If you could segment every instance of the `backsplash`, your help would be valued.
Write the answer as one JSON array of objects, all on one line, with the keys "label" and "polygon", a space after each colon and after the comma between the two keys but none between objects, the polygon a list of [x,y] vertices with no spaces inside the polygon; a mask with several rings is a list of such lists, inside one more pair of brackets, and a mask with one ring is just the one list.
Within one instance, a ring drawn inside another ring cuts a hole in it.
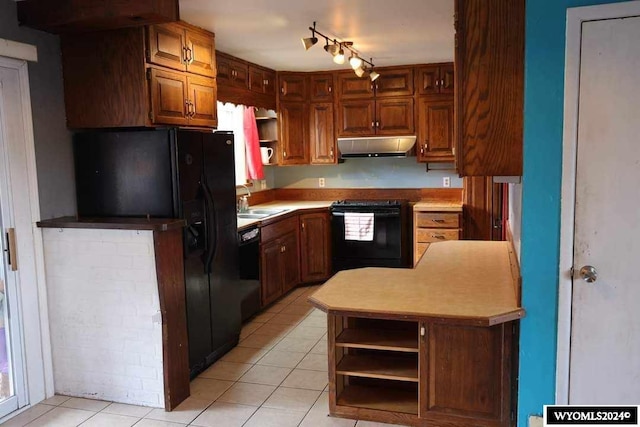
[{"label": "backsplash", "polygon": [[405,158],[379,158],[375,159],[365,158],[349,159],[339,165],[319,166],[314,165],[278,167],[269,167],[266,175],[268,188],[318,188],[319,178],[325,178],[325,188],[442,188],[443,177],[450,177],[451,188],[462,188],[463,181],[453,169],[451,164],[433,165],[443,170],[430,170],[426,173],[426,164],[417,163],[415,156]]}]

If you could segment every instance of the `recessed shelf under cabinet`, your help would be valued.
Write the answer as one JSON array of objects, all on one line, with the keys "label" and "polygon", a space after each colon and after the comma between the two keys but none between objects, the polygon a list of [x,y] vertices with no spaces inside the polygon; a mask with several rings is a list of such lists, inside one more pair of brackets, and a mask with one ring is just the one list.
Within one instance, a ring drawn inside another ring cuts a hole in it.
[{"label": "recessed shelf under cabinet", "polygon": [[388,330],[366,329],[344,329],[336,339],[336,347],[358,348],[401,352],[418,353],[418,332],[416,327],[416,330]]},{"label": "recessed shelf under cabinet", "polygon": [[400,381],[407,382],[418,382],[418,363],[417,358],[411,357],[402,357],[373,354],[353,355],[348,354],[343,356],[336,368],[336,374],[343,375]]},{"label": "recessed shelf under cabinet", "polygon": [[375,387],[355,385],[347,385],[340,394],[337,399],[337,405],[355,407],[392,412],[397,412],[416,415],[418,414],[418,395],[416,391],[390,387]]}]

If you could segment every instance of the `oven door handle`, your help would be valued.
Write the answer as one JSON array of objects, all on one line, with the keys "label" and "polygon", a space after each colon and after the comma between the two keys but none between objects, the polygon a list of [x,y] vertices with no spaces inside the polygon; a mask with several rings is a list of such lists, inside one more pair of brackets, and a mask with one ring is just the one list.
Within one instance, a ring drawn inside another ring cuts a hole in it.
[{"label": "oven door handle", "polygon": [[[399,217],[401,213],[397,212],[352,212],[355,213],[373,213],[375,218]],[[331,212],[332,216],[340,217],[344,217],[345,216],[345,212],[337,212],[333,211],[335,212]]]}]

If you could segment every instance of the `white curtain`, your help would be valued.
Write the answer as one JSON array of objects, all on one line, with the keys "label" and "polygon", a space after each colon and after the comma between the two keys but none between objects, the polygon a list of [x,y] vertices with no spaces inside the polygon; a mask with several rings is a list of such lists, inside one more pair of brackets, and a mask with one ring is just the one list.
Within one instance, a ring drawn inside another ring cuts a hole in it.
[{"label": "white curtain", "polygon": [[246,184],[247,180],[247,173],[243,119],[244,106],[218,102],[217,104],[218,122],[218,130],[233,131],[234,135],[235,171],[235,177],[236,185]]}]

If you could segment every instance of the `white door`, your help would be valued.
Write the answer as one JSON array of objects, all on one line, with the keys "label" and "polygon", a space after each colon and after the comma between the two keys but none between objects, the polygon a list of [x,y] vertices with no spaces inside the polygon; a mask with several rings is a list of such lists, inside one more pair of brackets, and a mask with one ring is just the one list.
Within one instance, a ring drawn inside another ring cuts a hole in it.
[{"label": "white door", "polygon": [[[8,169],[8,160],[11,156],[9,140],[13,135],[16,123],[11,122],[15,115],[8,109],[13,105],[20,105],[19,90],[19,75],[17,70],[0,67],[0,248],[2,252],[0,259],[0,419],[25,404],[26,393],[24,380],[23,345],[21,330],[21,314],[18,302],[17,270],[17,248],[14,244],[17,240],[7,238],[7,232],[15,232],[12,188],[10,182],[10,173]],[[13,261],[13,266],[9,265],[10,257]]]},{"label": "white door", "polygon": [[[569,404],[640,404],[640,17],[583,22],[582,30],[575,195],[574,266],[569,382]],[[594,273],[580,271],[583,266],[593,266],[597,273],[597,279],[589,284],[586,280]]]}]

